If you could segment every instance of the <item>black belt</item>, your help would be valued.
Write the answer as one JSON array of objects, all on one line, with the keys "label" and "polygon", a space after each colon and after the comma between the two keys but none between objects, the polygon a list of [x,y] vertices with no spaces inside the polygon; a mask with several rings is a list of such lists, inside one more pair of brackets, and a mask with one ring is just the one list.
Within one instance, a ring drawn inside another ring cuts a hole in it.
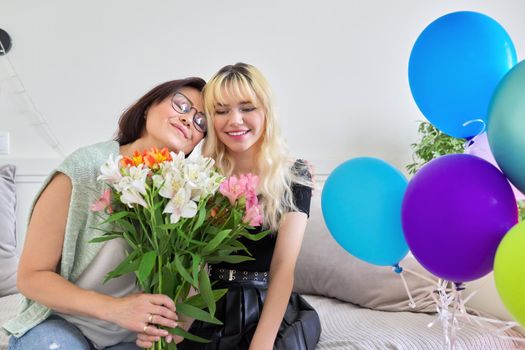
[{"label": "black belt", "polygon": [[267,282],[269,278],[269,273],[265,272],[243,271],[231,269],[215,268],[209,265],[209,275],[212,280],[218,280],[231,282],[252,281],[256,281]]}]

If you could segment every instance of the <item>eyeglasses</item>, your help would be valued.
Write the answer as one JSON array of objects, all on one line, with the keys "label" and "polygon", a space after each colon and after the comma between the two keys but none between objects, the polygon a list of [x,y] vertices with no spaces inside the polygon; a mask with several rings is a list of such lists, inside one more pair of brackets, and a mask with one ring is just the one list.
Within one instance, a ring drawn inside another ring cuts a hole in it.
[{"label": "eyeglasses", "polygon": [[193,116],[193,123],[196,130],[202,133],[205,133],[207,129],[207,122],[206,117],[204,113],[200,112],[194,107],[192,102],[185,96],[181,92],[176,92],[172,98],[171,103],[172,101],[172,108],[177,112],[182,114],[186,114],[190,113],[192,109],[196,111]]}]

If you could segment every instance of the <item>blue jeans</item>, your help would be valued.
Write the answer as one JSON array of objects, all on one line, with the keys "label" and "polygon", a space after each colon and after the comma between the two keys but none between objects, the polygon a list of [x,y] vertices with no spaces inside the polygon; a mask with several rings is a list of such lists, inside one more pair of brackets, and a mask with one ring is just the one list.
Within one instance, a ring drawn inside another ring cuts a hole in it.
[{"label": "blue jeans", "polygon": [[[77,327],[58,316],[54,315],[33,328],[21,337],[17,338],[11,335],[9,342],[8,350],[95,350],[94,346],[80,331]],[[134,343],[120,343],[104,349],[108,350],[134,350],[141,349]]]}]

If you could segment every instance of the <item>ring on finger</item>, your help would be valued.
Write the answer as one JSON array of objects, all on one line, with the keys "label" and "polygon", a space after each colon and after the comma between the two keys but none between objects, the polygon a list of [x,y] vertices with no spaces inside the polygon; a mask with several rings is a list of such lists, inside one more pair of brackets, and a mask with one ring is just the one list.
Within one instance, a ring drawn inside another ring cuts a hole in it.
[{"label": "ring on finger", "polygon": [[148,318],[148,323],[152,323],[153,317],[155,315],[151,314],[150,314]]},{"label": "ring on finger", "polygon": [[143,333],[146,333],[148,326],[149,325],[145,325],[143,329]]}]

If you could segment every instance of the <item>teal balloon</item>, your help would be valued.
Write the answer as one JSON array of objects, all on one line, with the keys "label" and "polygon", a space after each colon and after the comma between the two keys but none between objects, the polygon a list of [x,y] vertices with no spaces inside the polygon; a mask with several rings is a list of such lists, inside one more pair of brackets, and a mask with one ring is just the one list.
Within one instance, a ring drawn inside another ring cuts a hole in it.
[{"label": "teal balloon", "polygon": [[330,232],[336,241],[346,250],[354,256],[369,263],[377,265],[395,265],[407,254],[409,249],[404,237],[401,220],[401,209],[403,197],[407,186],[407,181],[401,172],[382,160],[374,158],[364,157],[349,160],[338,166],[328,177],[323,188],[321,201],[324,220]]},{"label": "teal balloon", "polygon": [[507,73],[498,86],[492,98],[489,111],[488,130],[488,137],[490,148],[499,167],[516,188],[523,192],[525,191],[525,61],[522,61]]}]

